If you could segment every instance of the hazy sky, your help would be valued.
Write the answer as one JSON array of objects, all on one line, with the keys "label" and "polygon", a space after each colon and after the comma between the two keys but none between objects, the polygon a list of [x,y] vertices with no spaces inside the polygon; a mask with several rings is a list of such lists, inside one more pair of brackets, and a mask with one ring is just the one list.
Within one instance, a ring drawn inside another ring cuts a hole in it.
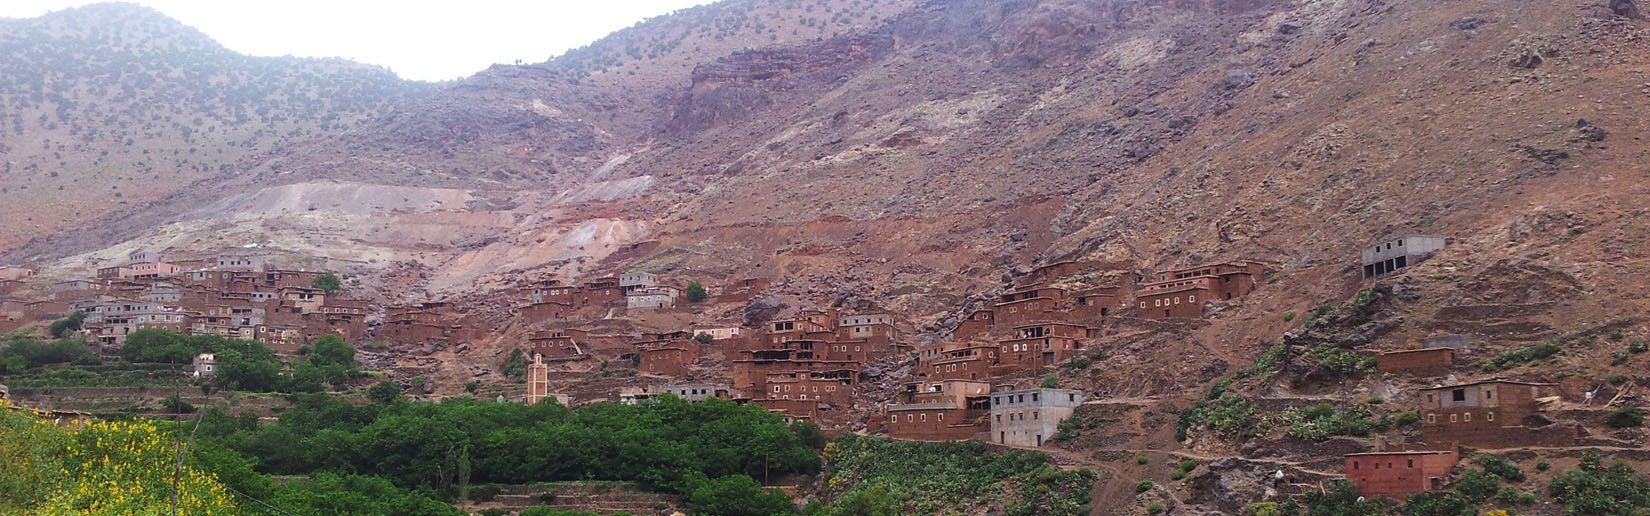
[{"label": "hazy sky", "polygon": [[[648,18],[712,0],[317,0],[133,0],[197,28],[235,52],[263,56],[340,57],[388,67],[403,78],[434,81],[465,77],[495,63],[540,62]],[[0,17],[35,17],[50,11],[97,2],[82,0],[0,0]]]}]

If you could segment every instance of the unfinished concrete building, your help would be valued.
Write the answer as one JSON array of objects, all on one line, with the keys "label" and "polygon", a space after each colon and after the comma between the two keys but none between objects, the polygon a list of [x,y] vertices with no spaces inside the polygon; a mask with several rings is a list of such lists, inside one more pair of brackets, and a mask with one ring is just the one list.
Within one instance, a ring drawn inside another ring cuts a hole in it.
[{"label": "unfinished concrete building", "polygon": [[990,436],[995,443],[1016,446],[1040,446],[1057,432],[1059,423],[1072,415],[1085,399],[1081,390],[1039,388],[1033,389],[990,393]]},{"label": "unfinished concrete building", "polygon": [[1418,235],[1410,235],[1377,243],[1364,249],[1361,254],[1361,267],[1363,278],[1371,278],[1395,272],[1416,264],[1436,253],[1447,245],[1447,239],[1440,236]]}]

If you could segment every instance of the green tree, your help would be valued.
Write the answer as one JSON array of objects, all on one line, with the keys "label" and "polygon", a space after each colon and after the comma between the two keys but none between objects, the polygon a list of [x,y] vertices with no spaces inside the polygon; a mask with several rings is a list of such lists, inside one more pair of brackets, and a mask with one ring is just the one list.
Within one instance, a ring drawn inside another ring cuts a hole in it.
[{"label": "green tree", "polygon": [[54,321],[49,328],[49,334],[55,338],[63,338],[74,332],[78,331],[82,328],[85,314],[79,311],[76,311],[64,319]]},{"label": "green tree", "polygon": [[356,350],[337,335],[325,335],[318,338],[308,360],[318,366],[327,366],[338,365],[353,370],[356,366],[355,360]]},{"label": "green tree", "polygon": [[389,404],[401,396],[402,388],[397,384],[390,381],[384,381],[376,384],[368,390],[367,397],[373,401],[382,404]]},{"label": "green tree", "polygon": [[804,445],[817,450],[825,447],[828,441],[821,429],[817,424],[807,421],[798,420],[790,425],[790,429],[795,433]]},{"label": "green tree", "polygon": [[696,280],[689,282],[684,291],[684,293],[688,301],[697,303],[703,301],[708,298],[708,293],[703,284]]},{"label": "green tree", "polygon": [[317,277],[313,282],[311,287],[322,291],[328,295],[333,295],[342,289],[342,281],[336,274],[329,272]]},{"label": "green tree", "polygon": [[1059,388],[1059,379],[1056,373],[1050,372],[1043,377],[1040,386],[1043,388]]},{"label": "green tree", "polygon": [[1623,407],[1610,413],[1606,419],[1606,424],[1614,428],[1634,428],[1643,426],[1645,417],[1645,411],[1635,407]]},{"label": "green tree", "polygon": [[731,475],[703,482],[700,486],[693,490],[688,498],[688,506],[695,514],[711,514],[725,516],[763,516],[793,514],[797,513],[789,496],[777,489],[764,488],[748,475]]},{"label": "green tree", "polygon": [[523,381],[525,377],[525,372],[527,363],[524,351],[519,348],[514,348],[501,368],[501,372],[507,377],[519,381]]},{"label": "green tree", "polygon": [[893,495],[887,486],[881,484],[877,484],[869,488],[856,489],[839,497],[831,503],[828,509],[818,513],[822,516],[897,516],[905,513],[900,503]]},{"label": "green tree", "polygon": [[1589,450],[1583,454],[1578,468],[1567,470],[1553,479],[1549,486],[1549,492],[1563,508],[1566,515],[1637,516],[1650,507],[1650,482],[1635,473],[1630,464],[1624,461],[1616,461],[1604,466],[1597,452]]}]

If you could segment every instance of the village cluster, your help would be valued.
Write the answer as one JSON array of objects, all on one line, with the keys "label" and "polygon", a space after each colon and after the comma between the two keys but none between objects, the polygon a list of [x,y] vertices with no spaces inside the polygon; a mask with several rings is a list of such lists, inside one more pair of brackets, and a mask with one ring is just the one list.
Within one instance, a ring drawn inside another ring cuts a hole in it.
[{"label": "village cluster", "polygon": [[[1104,318],[1192,319],[1205,317],[1207,304],[1233,302],[1263,286],[1273,266],[1259,261],[1230,261],[1161,272],[1153,281],[1136,283],[1123,265],[1072,261],[1039,266],[985,305],[974,308],[943,338],[913,344],[894,314],[873,310],[802,309],[759,325],[697,324],[676,331],[632,333],[595,328],[590,322],[627,314],[683,309],[683,288],[664,284],[656,274],[633,271],[569,284],[546,279],[508,290],[514,320],[531,329],[521,347],[529,358],[522,400],[532,403],[551,397],[563,404],[602,401],[634,403],[667,393],[692,402],[718,397],[751,404],[832,430],[858,430],[911,440],[978,440],[1021,448],[1043,446],[1086,400],[1082,390],[1029,387],[1027,382],[1095,349]],[[204,259],[174,259],[146,251],[132,252],[127,263],[98,269],[94,278],[68,280],[46,285],[44,299],[23,300],[12,297],[33,271],[18,267],[0,268],[0,331],[83,313],[82,335],[111,352],[132,332],[145,327],[258,340],[285,354],[328,333],[353,341],[369,338],[399,344],[456,346],[486,338],[492,328],[442,301],[403,305],[379,307],[316,287],[324,272],[273,268],[257,250],[235,249]],[[1421,440],[1389,450],[1345,455],[1345,472],[1363,494],[1401,497],[1433,488],[1459,460],[1458,446],[1498,446],[1537,439],[1524,421],[1555,400],[1555,386],[1494,378],[1420,391]],[[550,388],[552,366],[597,360],[598,350],[619,352],[603,358],[633,361],[639,379],[617,388],[610,398],[581,400]],[[1364,249],[1360,271],[1366,280],[1392,273],[1420,262],[1446,245],[1441,237],[1405,236]],[[1456,351],[1448,346],[1379,353],[1378,372],[1432,377],[1450,374]],[[908,363],[910,372],[887,405],[854,409],[863,380]],[[744,305],[771,287],[772,278],[748,278],[717,284],[704,303]],[[211,357],[197,358],[197,374],[210,374]],[[703,367],[714,356],[726,367]]]}]

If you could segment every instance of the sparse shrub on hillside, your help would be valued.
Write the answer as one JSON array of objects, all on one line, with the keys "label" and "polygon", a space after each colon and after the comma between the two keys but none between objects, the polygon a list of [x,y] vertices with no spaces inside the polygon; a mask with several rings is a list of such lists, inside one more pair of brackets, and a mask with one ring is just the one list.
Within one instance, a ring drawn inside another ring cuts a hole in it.
[{"label": "sparse shrub on hillside", "polygon": [[1626,384],[1630,380],[1629,376],[1618,374],[1607,376],[1607,381],[1613,385],[1618,386]]},{"label": "sparse shrub on hillside", "polygon": [[1496,494],[1500,487],[1500,483],[1496,476],[1486,472],[1477,470],[1468,470],[1456,484],[1453,491],[1468,503],[1476,506],[1489,499]]},{"label": "sparse shrub on hillside", "polygon": [[711,334],[702,332],[698,333],[694,336],[694,340],[698,343],[702,345],[709,345],[714,342],[714,338]]},{"label": "sparse shrub on hillside", "polygon": [[1311,316],[1308,320],[1308,324],[1312,323],[1334,312],[1335,308],[1333,305],[1326,303],[1317,307],[1313,312]]},{"label": "sparse shrub on hillside", "polygon": [[1179,470],[1172,470],[1169,476],[1171,480],[1179,481],[1184,479],[1186,476],[1186,472]]},{"label": "sparse shrub on hillside", "polygon": [[384,381],[376,384],[368,390],[367,395],[368,399],[381,404],[387,404],[393,401],[400,396],[402,389],[398,384],[388,381]]},{"label": "sparse shrub on hillside", "polygon": [[1063,441],[1075,439],[1088,424],[1088,420],[1083,416],[1075,415],[1064,420],[1060,421],[1057,428],[1057,432],[1052,438],[1057,441]]},{"label": "sparse shrub on hillside", "polygon": [[1525,479],[1525,475],[1522,471],[1518,469],[1517,465],[1503,459],[1490,455],[1480,455],[1476,461],[1485,471],[1500,477],[1510,482],[1521,482]]},{"label": "sparse shrub on hillside", "polygon": [[1253,409],[1246,398],[1236,393],[1226,392],[1219,399],[1200,401],[1181,412],[1176,430],[1176,440],[1183,441],[1187,438],[1189,430],[1196,426],[1203,426],[1215,432],[1229,435],[1238,433],[1252,423]]},{"label": "sparse shrub on hillside", "polygon": [[1080,371],[1086,369],[1090,366],[1090,359],[1086,356],[1080,355],[1073,358],[1068,364],[1069,368],[1075,371]]},{"label": "sparse shrub on hillside", "polygon": [[1543,472],[1547,471],[1551,468],[1551,464],[1545,460],[1540,460],[1535,464],[1535,468],[1539,471]]},{"label": "sparse shrub on hillside", "polygon": [[1144,465],[1150,463],[1147,457],[1143,455],[1139,455],[1136,459],[1136,463],[1140,465]]},{"label": "sparse shrub on hillside", "polygon": [[1287,311],[1282,314],[1283,320],[1287,322],[1292,321],[1296,317],[1296,313],[1292,311]]},{"label": "sparse shrub on hillside", "polygon": [[479,383],[473,380],[466,383],[465,388],[467,393],[474,394],[478,391],[479,387]]},{"label": "sparse shrub on hillside", "polygon": [[1137,493],[1143,493],[1152,489],[1155,487],[1155,483],[1150,480],[1143,480],[1138,482],[1135,488]]},{"label": "sparse shrub on hillside", "polygon": [[1040,384],[1041,388],[1059,388],[1059,379],[1056,373],[1050,372],[1043,377]]},{"label": "sparse shrub on hillside", "polygon": [[76,311],[64,319],[54,321],[49,327],[49,334],[54,338],[63,338],[81,329],[85,316],[84,312]]},{"label": "sparse shrub on hillside", "polygon": [[1321,367],[1339,375],[1350,375],[1373,369],[1373,361],[1367,361],[1355,351],[1350,350],[1327,344],[1319,344],[1312,347],[1313,354],[1319,358]]},{"label": "sparse shrub on hillside", "polygon": [[1343,479],[1337,479],[1330,482],[1327,491],[1309,491],[1304,497],[1304,505],[1309,508],[1308,516],[1374,516],[1388,514],[1386,506],[1372,499],[1366,499],[1358,494],[1351,482]]},{"label": "sparse shrub on hillside", "polygon": [[1146,510],[1149,515],[1157,515],[1162,513],[1166,510],[1162,503],[1153,503],[1149,504],[1146,508]]},{"label": "sparse shrub on hillside", "polygon": [[1611,412],[1606,419],[1606,424],[1614,428],[1634,428],[1644,426],[1645,411],[1635,407],[1624,407]]},{"label": "sparse shrub on hillside", "polygon": [[1400,426],[1414,424],[1419,422],[1420,418],[1418,413],[1414,411],[1407,411],[1399,414],[1396,419],[1396,424]]},{"label": "sparse shrub on hillside", "polygon": [[1634,354],[1643,353],[1650,350],[1650,343],[1647,343],[1644,339],[1639,339],[1628,344],[1628,352]]},{"label": "sparse shrub on hillside", "polygon": [[1291,409],[1284,412],[1279,419],[1288,424],[1286,435],[1299,439],[1319,441],[1338,435],[1364,436],[1383,424],[1383,420],[1376,418],[1372,410],[1366,405],[1354,405],[1338,410],[1332,405],[1325,402],[1302,409]]},{"label": "sparse shrub on hillside", "polygon": [[1472,505],[1454,493],[1438,493],[1424,492],[1412,495],[1405,501],[1404,512],[1405,516],[1471,516],[1477,514]]},{"label": "sparse shrub on hillside", "polygon": [[1502,371],[1518,367],[1533,361],[1543,360],[1556,355],[1562,351],[1562,347],[1558,344],[1553,342],[1547,342],[1538,345],[1501,353],[1489,360],[1483,363],[1483,369],[1488,372]]}]

